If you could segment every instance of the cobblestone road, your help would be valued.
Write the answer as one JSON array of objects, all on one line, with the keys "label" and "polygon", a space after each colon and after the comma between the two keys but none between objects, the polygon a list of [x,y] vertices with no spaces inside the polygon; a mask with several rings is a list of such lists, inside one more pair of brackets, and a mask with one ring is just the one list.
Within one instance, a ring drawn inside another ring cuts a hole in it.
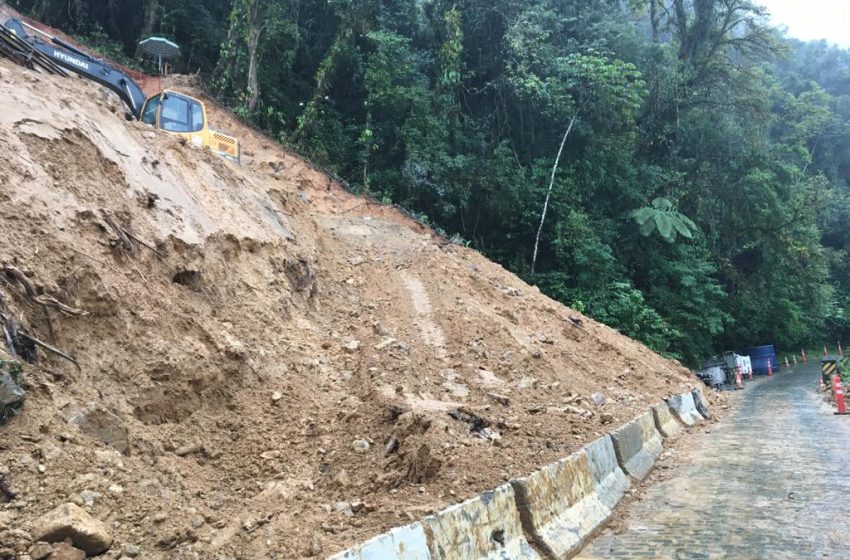
[{"label": "cobblestone road", "polygon": [[748,383],[741,402],[706,434],[700,437],[699,449],[684,450],[672,477],[648,489],[644,498],[634,505],[626,520],[628,531],[622,534],[602,533],[579,557],[583,559],[634,558],[705,560],[721,559],[784,560],[823,559],[850,560],[850,416],[834,416],[820,403],[815,391],[818,365],[810,363],[807,367]]}]

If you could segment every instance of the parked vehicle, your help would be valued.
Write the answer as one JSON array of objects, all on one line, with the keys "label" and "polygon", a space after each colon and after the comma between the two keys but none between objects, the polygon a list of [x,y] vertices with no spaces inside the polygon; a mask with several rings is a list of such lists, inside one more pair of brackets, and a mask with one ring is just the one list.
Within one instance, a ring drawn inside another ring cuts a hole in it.
[{"label": "parked vehicle", "polygon": [[740,367],[741,376],[748,375],[752,368],[749,357],[739,355],[730,351],[717,356],[714,356],[704,362],[702,367],[697,373],[698,377],[709,387],[720,389],[731,389],[735,387],[737,375]]}]

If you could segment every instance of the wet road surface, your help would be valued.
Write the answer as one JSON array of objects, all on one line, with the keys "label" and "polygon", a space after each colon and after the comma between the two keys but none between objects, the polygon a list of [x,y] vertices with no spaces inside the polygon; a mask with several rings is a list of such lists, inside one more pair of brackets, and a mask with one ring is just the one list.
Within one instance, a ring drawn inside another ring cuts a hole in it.
[{"label": "wet road surface", "polygon": [[683,450],[670,478],[653,485],[627,516],[625,534],[601,533],[578,557],[584,559],[619,559],[710,560],[717,559],[788,560],[819,559],[850,560],[850,416],[833,416],[816,393],[819,364],[812,363],[748,383],[741,399],[709,433],[699,437],[699,447]]}]

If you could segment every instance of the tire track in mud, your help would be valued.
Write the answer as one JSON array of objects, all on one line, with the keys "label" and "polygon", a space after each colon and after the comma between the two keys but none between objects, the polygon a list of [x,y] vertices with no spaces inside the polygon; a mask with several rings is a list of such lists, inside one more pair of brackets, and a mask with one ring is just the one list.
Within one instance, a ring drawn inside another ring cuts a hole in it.
[{"label": "tire track in mud", "polygon": [[414,321],[418,328],[425,344],[435,349],[436,356],[442,360],[446,360],[447,354],[445,347],[446,338],[442,329],[434,322],[431,303],[426,288],[420,279],[404,271],[401,276],[405,286],[409,293],[416,317]]}]

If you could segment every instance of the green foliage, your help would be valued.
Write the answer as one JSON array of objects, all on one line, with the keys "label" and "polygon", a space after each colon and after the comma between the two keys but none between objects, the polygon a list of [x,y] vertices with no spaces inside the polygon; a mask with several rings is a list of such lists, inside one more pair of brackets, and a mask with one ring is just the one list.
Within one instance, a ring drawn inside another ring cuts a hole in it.
[{"label": "green foliage", "polygon": [[12,6],[49,25],[57,27],[76,37],[105,56],[124,65],[153,72],[156,64],[150,59],[144,61],[137,57],[137,45],[140,40],[151,35],[163,35],[181,45],[183,55],[180,59],[171,61],[178,72],[210,72],[215,65],[221,45],[227,31],[227,17],[233,0],[130,0],[119,2],[104,2],[100,0],[76,0],[69,2],[62,0],[12,0]]},{"label": "green foliage", "polygon": [[836,363],[838,372],[842,382],[842,385],[846,387],[849,382],[850,384],[850,359],[846,358],[842,358]]},{"label": "green foliage", "polygon": [[445,38],[438,52],[439,71],[438,86],[443,91],[452,91],[460,85],[462,76],[463,28],[461,18],[461,12],[454,6],[446,11],[443,17]]},{"label": "green foliage", "polygon": [[99,25],[95,24],[85,35],[79,35],[75,36],[75,40],[87,46],[89,50],[97,55],[108,59],[126,67],[136,70],[149,70],[152,68],[145,68],[142,61],[136,60],[126,55],[121,44],[111,38]]},{"label": "green foliage", "polygon": [[671,349],[671,342],[682,335],[676,331],[661,316],[657,311],[648,305],[642,293],[628,282],[616,282],[593,295],[588,301],[588,313],[602,322],[615,326],[623,334],[642,341],[655,350],[673,357],[682,357],[675,350]]},{"label": "green foliage", "polygon": [[640,340],[656,351],[678,359],[682,356],[671,347],[671,342],[682,335],[671,327],[646,301],[642,293],[628,282],[613,282],[590,289],[577,290],[570,288],[570,281],[564,274],[552,272],[534,276],[541,289],[583,313],[587,314],[602,322],[613,326],[624,335]]},{"label": "green foliage", "polygon": [[645,236],[649,236],[657,232],[661,238],[670,243],[675,242],[679,236],[686,239],[692,239],[697,228],[696,224],[683,214],[677,211],[673,203],[668,198],[660,197],[653,200],[651,206],[633,210],[630,214],[640,228],[640,233]]}]

